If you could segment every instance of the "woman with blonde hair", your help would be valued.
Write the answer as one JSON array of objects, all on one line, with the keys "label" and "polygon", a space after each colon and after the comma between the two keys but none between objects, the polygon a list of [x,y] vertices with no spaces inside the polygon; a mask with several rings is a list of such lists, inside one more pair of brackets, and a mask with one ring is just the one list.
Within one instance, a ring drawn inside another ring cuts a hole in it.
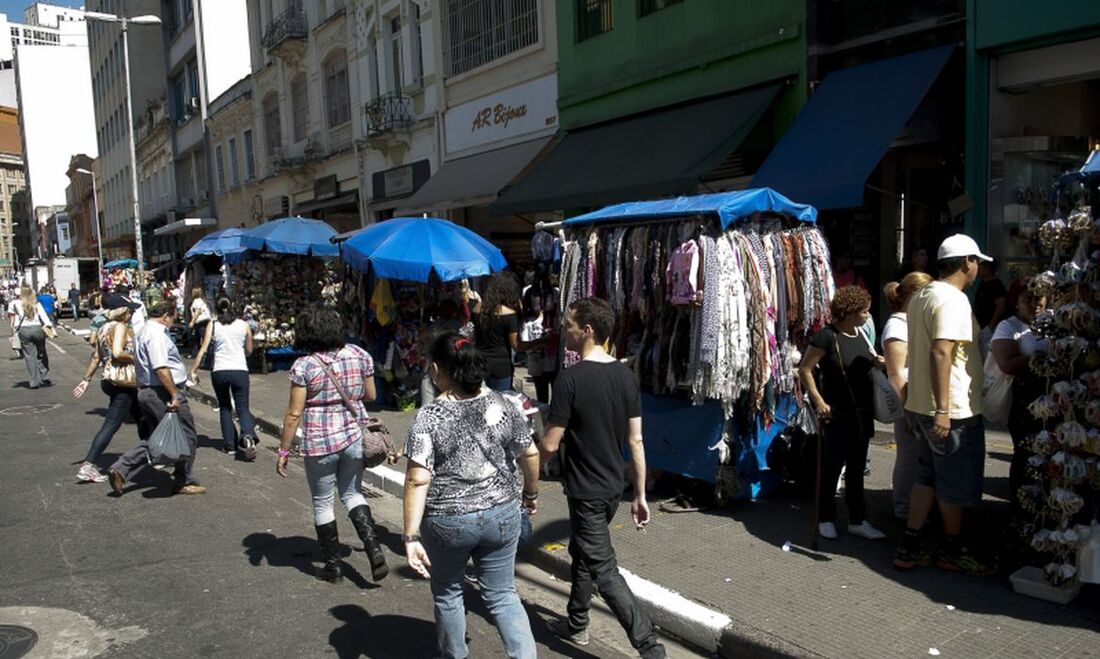
[{"label": "woman with blonde hair", "polygon": [[[887,376],[897,392],[900,400],[904,404],[906,398],[908,377],[907,354],[908,329],[907,324],[907,308],[912,295],[932,283],[933,277],[925,272],[914,271],[902,278],[900,282],[890,282],[882,289],[892,312],[883,327],[881,334],[882,351],[885,359]],[[894,423],[896,454],[893,472],[893,503],[895,518],[907,520],[910,490],[913,484],[920,452],[920,445],[907,420],[903,418]]]},{"label": "woman with blonde hair", "polygon": [[137,424],[139,437],[143,442],[152,433],[148,423],[143,423],[137,399],[137,387],[134,367],[133,332],[129,325],[134,312],[131,306],[118,306],[107,311],[108,322],[97,331],[93,345],[93,353],[89,361],[83,378],[73,390],[73,396],[78,399],[83,397],[96,371],[102,367],[103,376],[100,387],[109,400],[103,424],[94,437],[87,454],[77,473],[78,482],[105,482],[108,478],[100,473],[97,463],[113,438],[128,417]]},{"label": "woman with blonde hair", "polygon": [[30,389],[53,385],[49,378],[49,362],[46,346],[47,335],[54,336],[53,322],[43,305],[39,303],[31,287],[24,285],[20,288],[20,296],[10,303],[8,309],[9,324],[14,334],[18,336],[29,379],[28,385]]}]

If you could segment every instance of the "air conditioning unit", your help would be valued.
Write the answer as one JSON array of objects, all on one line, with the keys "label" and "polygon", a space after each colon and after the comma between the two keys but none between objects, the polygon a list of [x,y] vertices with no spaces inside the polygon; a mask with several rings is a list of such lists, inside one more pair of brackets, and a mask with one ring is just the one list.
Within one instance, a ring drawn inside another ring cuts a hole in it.
[{"label": "air conditioning unit", "polygon": [[199,97],[189,97],[187,104],[187,108],[193,111],[198,111],[199,107]]}]

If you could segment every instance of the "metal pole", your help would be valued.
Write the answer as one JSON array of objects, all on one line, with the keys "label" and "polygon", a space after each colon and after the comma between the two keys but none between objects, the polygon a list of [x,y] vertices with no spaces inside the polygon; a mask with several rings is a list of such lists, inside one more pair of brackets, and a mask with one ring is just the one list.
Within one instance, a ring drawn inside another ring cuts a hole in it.
[{"label": "metal pole", "polygon": [[96,233],[98,258],[97,288],[102,288],[103,257],[101,230],[98,214],[98,200],[96,188],[96,179],[94,172],[90,172],[92,183],[93,209],[93,217]]},{"label": "metal pole", "polygon": [[135,257],[138,263],[138,287],[143,290],[145,286],[145,265],[142,235],[142,229],[138,193],[138,180],[133,116],[132,107],[132,87],[128,59],[128,43],[127,30],[129,21],[124,18],[120,18],[123,51],[122,55],[124,80],[126,87],[126,100],[127,122],[129,141],[130,172],[133,216],[135,228]]}]

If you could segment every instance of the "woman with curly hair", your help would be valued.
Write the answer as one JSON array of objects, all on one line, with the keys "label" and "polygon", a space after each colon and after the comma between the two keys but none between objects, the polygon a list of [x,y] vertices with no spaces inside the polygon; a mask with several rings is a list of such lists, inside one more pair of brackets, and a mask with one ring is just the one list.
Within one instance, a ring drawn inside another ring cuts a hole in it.
[{"label": "woman with curly hair", "polygon": [[[845,498],[848,511],[848,533],[872,540],[882,539],[885,535],[867,521],[864,491],[864,468],[870,440],[874,432],[872,369],[877,367],[877,360],[867,336],[858,329],[869,319],[871,301],[867,291],[857,286],[845,286],[838,289],[830,305],[832,322],[812,336],[799,369],[801,381],[822,422],[823,460],[820,487],[819,534],[826,539],[837,539],[835,489],[842,467],[845,472]],[[820,382],[815,379],[815,368],[819,372]]]},{"label": "woman with curly hair", "polygon": [[475,312],[475,345],[486,361],[487,367],[486,385],[494,391],[508,391],[513,389],[514,369],[511,352],[533,350],[541,346],[541,341],[521,342],[518,337],[520,323],[518,314],[522,307],[519,285],[513,273],[501,272],[493,276]]},{"label": "woman with curly hair", "polygon": [[[363,348],[345,343],[344,322],[335,308],[313,307],[302,311],[296,318],[294,347],[307,355],[296,360],[290,371],[291,388],[289,404],[285,414],[276,471],[284,479],[291,445],[299,426],[303,429],[301,447],[306,475],[312,497],[315,524],[323,566],[317,576],[332,583],[341,579],[340,546],[334,508],[335,493],[339,495],[362,542],[370,564],[373,580],[378,581],[388,574],[385,557],[375,531],[371,510],[361,492],[362,473],[364,468],[361,423],[367,414],[364,404],[375,399],[374,365],[371,357]],[[353,414],[344,403],[345,396],[357,412]]]}]

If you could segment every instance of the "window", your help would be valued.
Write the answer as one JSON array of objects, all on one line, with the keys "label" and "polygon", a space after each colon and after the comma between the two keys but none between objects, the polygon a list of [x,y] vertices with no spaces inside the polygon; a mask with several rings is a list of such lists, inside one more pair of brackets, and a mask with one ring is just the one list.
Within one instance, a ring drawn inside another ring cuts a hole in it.
[{"label": "window", "polygon": [[187,93],[186,77],[184,73],[181,73],[172,78],[171,87],[172,92],[171,96],[172,110],[172,116],[177,120],[181,120],[185,118],[185,97]]},{"label": "window", "polygon": [[220,192],[225,192],[226,187],[223,152],[223,148],[220,144],[215,147],[215,163],[218,188]]},{"label": "window", "polygon": [[402,59],[402,46],[401,23],[400,15],[390,20],[390,40],[391,90],[396,92],[401,90],[403,86]]},{"label": "window", "polygon": [[246,180],[250,180],[254,179],[256,175],[253,145],[253,131],[250,129],[243,132],[243,143],[245,166]]},{"label": "window", "polygon": [[239,160],[237,150],[237,142],[236,138],[229,138],[228,145],[232,186],[236,187],[240,185],[240,179]]},{"label": "window", "polygon": [[329,128],[334,128],[350,121],[350,102],[348,85],[347,64],[346,54],[342,51],[338,51],[331,55],[324,65],[324,91],[327,107],[327,124]]},{"label": "window", "polygon": [[413,55],[412,65],[414,78],[413,83],[420,85],[423,79],[423,46],[422,35],[420,27],[420,4],[413,4],[414,18],[411,28],[410,37],[415,48]]},{"label": "window", "polygon": [[309,117],[309,105],[307,80],[305,75],[301,74],[292,81],[290,89],[292,110],[293,130],[293,141],[297,142],[305,139],[308,131]]},{"label": "window", "polygon": [[443,19],[444,63],[446,77],[452,77],[476,68],[536,43],[539,37],[538,15],[538,0],[445,0],[445,13]]},{"label": "window", "polygon": [[577,16],[578,20],[577,33],[577,41],[582,41],[610,31],[613,27],[613,9],[612,0],[577,0]]},{"label": "window", "polygon": [[281,147],[281,134],[279,105],[277,96],[272,94],[264,99],[263,104],[264,136],[266,149],[268,158],[273,158],[275,151]]},{"label": "window", "polygon": [[189,98],[187,106],[190,112],[191,105],[189,99],[194,98],[197,102],[200,96],[199,89],[199,78],[197,66],[197,60],[192,60],[187,67],[188,91]]},{"label": "window", "polygon": [[638,16],[644,16],[676,4],[680,4],[684,0],[638,0]]}]

